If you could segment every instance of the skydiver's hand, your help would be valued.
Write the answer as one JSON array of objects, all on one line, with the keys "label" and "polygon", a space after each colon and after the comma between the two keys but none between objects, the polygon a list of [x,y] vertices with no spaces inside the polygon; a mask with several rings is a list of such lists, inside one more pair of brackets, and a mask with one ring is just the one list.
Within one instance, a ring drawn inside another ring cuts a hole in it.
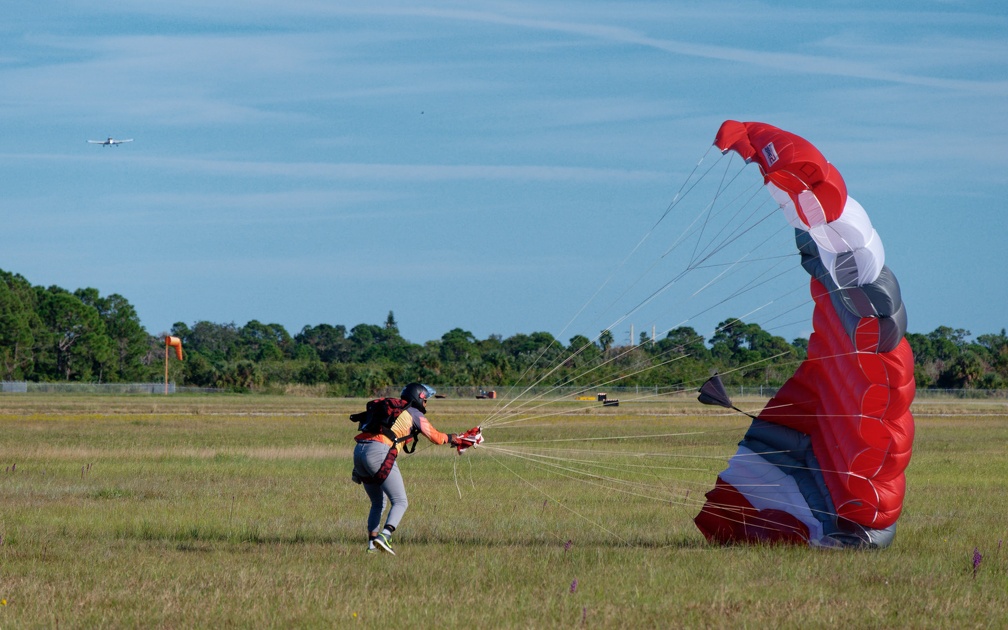
[{"label": "skydiver's hand", "polygon": [[447,434],[448,440],[447,444],[451,447],[455,447],[459,446],[458,438],[456,434],[452,433]]},{"label": "skydiver's hand", "polygon": [[484,441],[481,431],[481,427],[476,426],[459,436],[454,436],[457,446],[458,453],[461,454],[469,448],[482,444]]}]

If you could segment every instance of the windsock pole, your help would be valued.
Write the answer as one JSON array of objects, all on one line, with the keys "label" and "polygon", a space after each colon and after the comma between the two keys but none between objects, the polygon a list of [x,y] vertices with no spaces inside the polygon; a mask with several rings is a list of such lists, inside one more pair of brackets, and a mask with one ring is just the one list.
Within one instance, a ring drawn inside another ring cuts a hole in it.
[{"label": "windsock pole", "polygon": [[175,348],[177,358],[181,361],[183,357],[181,342],[180,338],[172,336],[166,336],[165,339],[165,395],[169,394],[168,381],[168,376],[169,349],[171,346]]}]

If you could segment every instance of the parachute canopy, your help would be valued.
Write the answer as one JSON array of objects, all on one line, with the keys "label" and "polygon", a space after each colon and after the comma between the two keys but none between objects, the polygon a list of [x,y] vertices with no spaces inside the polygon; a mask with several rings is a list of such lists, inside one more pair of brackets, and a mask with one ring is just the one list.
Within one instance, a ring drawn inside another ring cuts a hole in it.
[{"label": "parachute canopy", "polygon": [[758,163],[770,192],[783,204],[783,198],[790,198],[800,220],[809,227],[835,220],[842,214],[847,195],[846,185],[839,173],[812,144],[800,137],[767,124],[755,122],[744,123],[730,120],[723,123],[718,132],[714,143],[722,152],[735,151],[748,163],[754,161]]},{"label": "parachute canopy", "polygon": [[[754,420],[725,471],[720,474],[695,522],[709,540],[717,542],[802,542],[817,546],[887,546],[892,541],[905,494],[905,470],[911,455],[914,426],[909,408],[915,393],[912,351],[904,338],[907,319],[898,282],[885,263],[884,248],[863,207],[849,196],[841,174],[805,139],[764,123],[725,121],[718,132],[714,144],[724,153],[732,151],[759,165],[766,187],[794,228],[803,268],[811,275],[810,290],[815,303],[807,358]],[[699,398],[702,402],[732,406],[720,382],[706,383]]]}]

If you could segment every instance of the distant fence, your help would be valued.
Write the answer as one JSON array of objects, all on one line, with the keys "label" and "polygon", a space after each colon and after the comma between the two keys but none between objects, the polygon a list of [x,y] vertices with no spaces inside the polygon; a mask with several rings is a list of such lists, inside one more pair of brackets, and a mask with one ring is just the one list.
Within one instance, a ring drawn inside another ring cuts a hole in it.
[{"label": "distant fence", "polygon": [[[3,381],[0,385],[0,393],[62,393],[85,394],[165,394],[165,383],[95,383],[73,382],[45,382]],[[184,393],[219,393],[225,390],[213,388],[189,387],[177,387],[175,383],[169,383],[167,390],[169,394]]]},{"label": "distant fence", "polygon": [[[538,386],[533,387],[517,386],[435,386],[438,395],[456,399],[484,397],[490,392],[495,392],[498,398],[527,398],[539,396],[553,398],[573,398],[604,393],[613,398],[623,396],[625,400],[665,396],[676,397],[693,397],[697,392],[697,388],[676,386],[629,386],[594,388],[568,386],[560,387]],[[165,383],[106,383],[1,381],[0,393],[147,394],[165,394]],[[968,389],[917,389],[916,399],[964,399],[989,400],[1008,399],[1008,390]],[[769,398],[777,394],[779,387],[766,385],[748,386],[725,386],[730,397],[754,397]],[[224,389],[184,386],[168,383],[168,394],[204,394],[223,393],[229,391]],[[390,388],[377,394],[383,396],[397,396],[400,389]]]}]

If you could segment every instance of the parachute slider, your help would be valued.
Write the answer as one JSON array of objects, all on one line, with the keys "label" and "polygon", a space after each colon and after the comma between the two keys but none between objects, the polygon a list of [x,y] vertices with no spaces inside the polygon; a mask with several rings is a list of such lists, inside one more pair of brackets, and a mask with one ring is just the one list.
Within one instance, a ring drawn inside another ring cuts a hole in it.
[{"label": "parachute slider", "polygon": [[744,411],[733,405],[733,404],[718,373],[714,373],[699,389],[698,401],[704,404],[715,405],[735,410],[755,420],[757,417]]},{"label": "parachute slider", "polygon": [[456,446],[458,454],[460,455],[469,448],[478,446],[484,442],[484,440],[480,426],[476,426],[461,434],[456,437]]}]

